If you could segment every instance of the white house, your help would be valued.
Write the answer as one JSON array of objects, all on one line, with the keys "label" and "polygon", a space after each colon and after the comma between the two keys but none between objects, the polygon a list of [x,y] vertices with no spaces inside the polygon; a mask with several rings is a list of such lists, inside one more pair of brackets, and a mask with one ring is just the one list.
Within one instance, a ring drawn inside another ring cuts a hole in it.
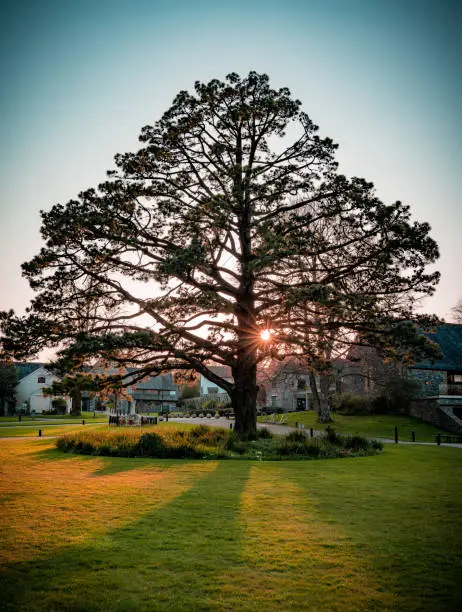
[{"label": "white house", "polygon": [[[16,387],[16,411],[28,405],[31,413],[41,413],[52,408],[52,397],[45,396],[43,393],[43,388],[48,387],[55,381],[59,381],[59,378],[45,369],[42,365],[27,374],[20,379]],[[70,412],[71,400],[65,397],[67,405],[67,412]]]}]

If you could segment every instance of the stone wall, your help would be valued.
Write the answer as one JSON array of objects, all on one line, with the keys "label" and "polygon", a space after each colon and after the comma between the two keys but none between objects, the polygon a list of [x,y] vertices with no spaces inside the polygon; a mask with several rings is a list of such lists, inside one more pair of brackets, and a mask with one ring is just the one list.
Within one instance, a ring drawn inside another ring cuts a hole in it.
[{"label": "stone wall", "polygon": [[435,426],[448,431],[457,435],[462,435],[462,420],[457,417],[454,413],[454,408],[462,406],[462,397],[454,397],[446,396],[444,397],[428,397],[412,400],[409,410],[410,416],[420,419]]},{"label": "stone wall", "polygon": [[447,374],[445,371],[410,368],[408,371],[408,377],[417,380],[421,383],[421,395],[428,397],[433,397],[446,394],[447,390]]}]

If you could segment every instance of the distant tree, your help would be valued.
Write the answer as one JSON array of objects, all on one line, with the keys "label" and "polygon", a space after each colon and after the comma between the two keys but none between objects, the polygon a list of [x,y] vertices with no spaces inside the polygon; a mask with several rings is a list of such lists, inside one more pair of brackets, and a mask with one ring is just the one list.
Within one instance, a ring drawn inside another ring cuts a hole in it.
[{"label": "distant tree", "polygon": [[52,408],[57,411],[57,414],[65,414],[66,412],[67,407],[67,403],[65,399],[61,397],[56,397],[58,398],[53,398],[51,404],[52,404]]},{"label": "distant tree", "polygon": [[[82,403],[82,395],[83,391],[90,391],[96,393],[99,389],[98,381],[93,377],[80,372],[77,372],[69,374],[65,374],[61,380],[54,381],[50,386],[44,389],[44,393],[53,396],[69,396],[71,399],[71,414],[78,415],[81,413]],[[49,369],[54,370],[51,364]]]},{"label": "distant tree", "polygon": [[180,399],[186,399],[190,398],[199,397],[200,395],[200,386],[199,381],[198,381],[193,384],[183,384],[181,387]]},{"label": "distant tree", "polygon": [[[3,312],[4,349],[25,355],[47,345],[65,346],[62,358],[75,361],[76,369],[100,356],[115,364],[137,367],[140,377],[170,371],[196,371],[228,392],[235,414],[235,431],[243,438],[256,435],[257,365],[267,358],[299,357],[314,371],[327,367],[322,343],[334,334],[337,342],[352,342],[359,332],[361,340],[387,347],[410,347],[419,342],[413,322],[418,320],[412,309],[395,302],[391,309],[387,295],[431,295],[440,275],[426,272],[426,266],[438,258],[437,244],[429,237],[429,224],[412,222],[409,208],[399,202],[386,206],[375,195],[372,183],[339,175],[334,157],[336,146],[329,138],[319,138],[316,127],[285,88],[272,90],[267,76],[251,72],[245,79],[231,73],[224,82],[196,83],[194,95],[182,90],[159,122],[142,129],[140,151],[116,156],[116,167],[104,184],[81,193],[78,198],[42,213],[42,234],[46,242],[40,253],[22,267],[37,295],[26,318]],[[76,325],[76,305],[93,304],[84,325]],[[231,367],[232,383],[213,372],[213,364]],[[316,227],[321,221],[334,229],[334,238],[320,238]],[[307,260],[315,262],[315,273],[306,271]],[[119,376],[128,386],[132,381],[123,373]],[[375,280],[364,286],[363,279]]]},{"label": "distant tree", "polygon": [[462,299],[460,299],[457,303],[451,310],[452,310],[454,322],[457,323],[462,324]]},{"label": "distant tree", "polygon": [[7,414],[9,407],[14,405],[15,397],[15,389],[17,382],[17,371],[13,363],[6,361],[0,361],[0,416],[4,416]]}]

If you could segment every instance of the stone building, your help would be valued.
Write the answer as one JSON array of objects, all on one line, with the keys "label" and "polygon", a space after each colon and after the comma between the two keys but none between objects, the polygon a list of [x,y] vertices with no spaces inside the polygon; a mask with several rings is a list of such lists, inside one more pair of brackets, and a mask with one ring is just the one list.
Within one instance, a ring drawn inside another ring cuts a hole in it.
[{"label": "stone building", "polygon": [[431,332],[420,332],[439,345],[442,356],[439,360],[418,362],[411,366],[405,367],[399,364],[385,364],[375,349],[368,347],[353,347],[349,354],[349,361],[344,373],[342,381],[343,390],[362,395],[379,395],[388,378],[396,375],[419,381],[419,389],[409,408],[409,414],[430,423],[462,435],[462,324],[443,324]]}]

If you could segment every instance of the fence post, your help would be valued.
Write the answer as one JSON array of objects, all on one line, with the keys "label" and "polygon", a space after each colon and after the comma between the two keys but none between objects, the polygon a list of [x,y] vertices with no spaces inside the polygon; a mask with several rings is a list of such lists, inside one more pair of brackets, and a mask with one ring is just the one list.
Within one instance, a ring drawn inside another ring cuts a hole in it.
[{"label": "fence post", "polygon": [[397,445],[398,441],[398,428],[399,427],[395,426],[394,431],[395,442]]},{"label": "fence post", "polygon": [[313,438],[314,434],[313,428],[311,426],[310,431],[310,437]]},{"label": "fence post", "polygon": [[436,436],[436,442],[438,446],[441,444],[441,433],[437,433]]},{"label": "fence post", "polygon": [[411,431],[411,436],[412,442],[415,442],[415,431]]}]

